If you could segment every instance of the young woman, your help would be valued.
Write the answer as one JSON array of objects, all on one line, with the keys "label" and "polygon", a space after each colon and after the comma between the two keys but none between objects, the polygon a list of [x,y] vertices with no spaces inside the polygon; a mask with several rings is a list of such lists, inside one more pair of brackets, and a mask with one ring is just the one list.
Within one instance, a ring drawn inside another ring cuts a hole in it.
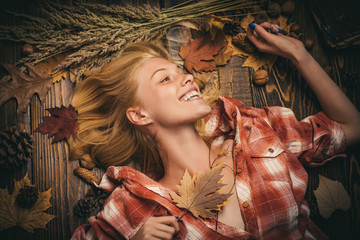
[{"label": "young woman", "polygon": [[[260,25],[252,24],[248,31],[248,37],[260,51],[279,55],[292,61],[316,95],[324,111],[299,122],[288,108],[272,107],[259,109],[241,106],[242,102],[226,97],[220,97],[213,110],[205,103],[191,75],[185,74],[171,61],[169,56],[163,49],[147,43],[137,43],[125,49],[122,57],[80,84],[74,96],[73,104],[79,113],[80,133],[70,144],[75,156],[90,152],[100,166],[120,165],[130,159],[141,164],[144,174],[129,167],[110,167],[99,186],[106,191],[112,192],[103,209],[97,216],[89,219],[90,224],[78,227],[72,239],[257,239],[310,239],[327,237],[309,220],[309,209],[304,199],[307,183],[307,174],[303,166],[319,166],[344,150],[345,146],[360,140],[360,114],[351,102],[321,68],[298,40],[277,33],[277,27],[265,22]],[[168,194],[175,191],[186,169],[191,175],[205,172],[214,161],[226,164],[222,171],[224,187],[223,192],[232,194],[228,202],[219,213],[216,219],[197,218],[187,212],[179,221],[175,218],[184,214],[185,210],[177,208]],[[195,123],[206,116],[205,134],[206,142],[195,128]]]}]

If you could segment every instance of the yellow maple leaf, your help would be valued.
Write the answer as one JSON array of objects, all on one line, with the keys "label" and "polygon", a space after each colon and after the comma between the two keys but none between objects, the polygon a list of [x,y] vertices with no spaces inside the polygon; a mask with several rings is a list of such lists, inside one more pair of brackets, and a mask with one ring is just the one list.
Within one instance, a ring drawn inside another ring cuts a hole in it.
[{"label": "yellow maple leaf", "polygon": [[177,186],[178,190],[178,194],[174,193],[170,193],[173,200],[179,208],[184,208],[191,212],[195,217],[199,217],[208,218],[214,217],[215,213],[214,211],[219,211],[221,207],[226,204],[231,194],[226,194],[218,192],[225,184],[220,183],[222,178],[221,171],[225,164],[219,164],[213,168],[206,171],[204,175],[200,174],[194,175],[192,178],[186,169],[183,177],[180,182],[180,185]]},{"label": "yellow maple leaf", "polygon": [[33,232],[35,228],[45,228],[47,223],[56,216],[43,212],[52,206],[50,202],[51,194],[51,188],[44,192],[39,192],[39,196],[37,201],[32,208],[28,209],[24,209],[19,207],[16,203],[16,197],[19,193],[20,189],[26,186],[35,186],[31,184],[27,173],[24,178],[19,181],[15,180],[14,189],[13,193],[10,195],[7,189],[0,189],[0,231],[4,230],[17,225],[21,227],[30,232]]},{"label": "yellow maple leaf", "polygon": [[254,71],[255,71],[262,67],[267,65],[268,69],[272,69],[273,66],[277,58],[277,56],[275,55],[265,54],[259,53],[261,54],[250,54],[246,60],[242,65],[242,67],[250,67],[254,69]]},{"label": "yellow maple leaf", "polygon": [[226,65],[229,60],[230,60],[232,56],[234,51],[232,46],[228,44],[226,44],[226,46],[220,50],[219,54],[214,57],[214,62],[216,66],[219,66]]},{"label": "yellow maple leaf", "polygon": [[246,31],[248,28],[249,24],[255,20],[254,16],[251,15],[251,13],[248,13],[247,16],[243,17],[241,20],[240,24],[242,28]]}]

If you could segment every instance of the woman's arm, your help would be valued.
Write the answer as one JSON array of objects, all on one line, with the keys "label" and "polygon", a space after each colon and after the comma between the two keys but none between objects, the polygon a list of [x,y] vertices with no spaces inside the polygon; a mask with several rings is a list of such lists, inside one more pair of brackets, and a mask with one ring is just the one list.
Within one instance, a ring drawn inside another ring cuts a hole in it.
[{"label": "woman's arm", "polygon": [[[260,25],[252,24],[248,31],[248,37],[259,50],[259,51],[277,55],[290,59],[297,68],[313,91],[317,97],[324,112],[329,118],[340,123],[345,133],[347,146],[354,144],[360,140],[360,113],[339,87],[335,83],[326,73],[316,61],[308,52],[299,40],[275,32],[276,27],[274,28],[270,23],[263,23]],[[266,31],[270,29],[273,33]]]}]

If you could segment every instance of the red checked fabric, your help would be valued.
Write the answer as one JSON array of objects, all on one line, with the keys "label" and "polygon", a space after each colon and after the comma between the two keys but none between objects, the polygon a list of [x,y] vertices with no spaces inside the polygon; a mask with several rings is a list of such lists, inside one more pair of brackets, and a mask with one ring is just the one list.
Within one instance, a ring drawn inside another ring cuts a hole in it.
[{"label": "red checked fabric", "polygon": [[[220,156],[233,158],[236,180],[235,187],[245,226],[245,229],[237,229],[219,222],[216,230],[216,220],[205,220],[193,217],[190,213],[185,214],[180,221],[180,231],[173,239],[323,239],[327,237],[309,220],[310,211],[304,199],[307,183],[307,173],[303,166],[313,167],[321,165],[345,149],[345,136],[339,124],[330,120],[322,113],[311,116],[299,122],[290,109],[278,107],[258,108],[241,107],[242,102],[226,97],[221,97],[208,118],[206,128],[212,140],[211,151],[216,155],[219,150],[226,148],[230,153]],[[100,183],[101,188],[112,193],[106,202],[103,210],[89,219],[89,224],[78,227],[71,239],[131,239],[147,218],[151,216],[162,216],[167,215],[180,216],[185,212],[176,207],[169,195],[170,190],[138,171],[128,167],[110,167]],[[231,146],[229,150],[229,141]]]}]

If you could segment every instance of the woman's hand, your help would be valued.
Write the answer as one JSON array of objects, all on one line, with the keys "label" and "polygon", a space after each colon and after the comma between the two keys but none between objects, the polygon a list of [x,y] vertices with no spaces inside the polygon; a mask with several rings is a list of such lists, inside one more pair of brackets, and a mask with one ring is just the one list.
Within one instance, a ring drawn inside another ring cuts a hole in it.
[{"label": "woman's hand", "polygon": [[307,53],[307,52],[302,42],[294,38],[286,36],[278,32],[280,28],[276,25],[268,23],[269,22],[264,22],[259,25],[254,23],[250,24],[252,28],[250,26],[247,32],[247,35],[251,42],[262,52],[268,53],[281,56],[294,61],[299,55],[303,53]]},{"label": "woman's hand", "polygon": [[178,222],[176,218],[172,216],[161,216],[159,217],[149,217],[138,231],[131,240],[150,240],[155,239],[168,240],[173,239],[173,236],[180,230]]},{"label": "woman's hand", "polygon": [[347,146],[360,142],[360,113],[344,93],[327,74],[316,61],[307,51],[302,43],[298,40],[284,35],[278,32],[279,27],[266,22],[259,25],[253,23],[249,25],[250,27],[247,32],[247,35],[250,40],[260,51],[281,56],[291,60],[297,68],[317,97],[321,105],[323,111],[330,119],[339,122],[345,132]]}]

